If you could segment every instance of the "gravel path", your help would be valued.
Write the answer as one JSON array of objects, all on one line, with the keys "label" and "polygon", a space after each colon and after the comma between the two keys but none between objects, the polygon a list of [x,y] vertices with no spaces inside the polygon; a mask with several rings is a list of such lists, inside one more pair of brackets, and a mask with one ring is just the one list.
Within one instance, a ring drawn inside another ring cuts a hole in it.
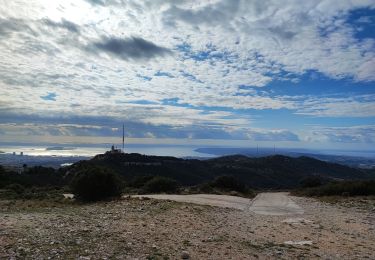
[{"label": "gravel path", "polygon": [[303,214],[303,209],[294,202],[288,195],[288,193],[282,192],[268,192],[259,194],[252,200],[235,196],[205,194],[183,195],[168,195],[164,194],[150,195],[135,195],[134,198],[149,198],[163,200],[167,200],[213,206],[238,209],[246,211],[250,210],[252,212],[263,215],[288,215]]}]

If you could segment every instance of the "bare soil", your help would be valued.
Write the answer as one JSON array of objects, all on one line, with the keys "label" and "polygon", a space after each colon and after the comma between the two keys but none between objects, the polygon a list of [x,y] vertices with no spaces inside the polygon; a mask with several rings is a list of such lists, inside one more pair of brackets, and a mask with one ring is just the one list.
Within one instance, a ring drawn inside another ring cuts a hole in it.
[{"label": "bare soil", "polygon": [[74,204],[60,204],[54,205],[15,201],[0,201],[0,259],[179,259],[183,257],[193,259],[288,259],[292,258],[357,259],[375,259],[375,207],[373,202],[353,201],[349,205],[327,203],[308,198],[292,197],[290,198],[304,210],[303,214],[293,215],[269,216],[243,210],[208,206],[163,200],[128,198],[115,201],[82,205]]}]

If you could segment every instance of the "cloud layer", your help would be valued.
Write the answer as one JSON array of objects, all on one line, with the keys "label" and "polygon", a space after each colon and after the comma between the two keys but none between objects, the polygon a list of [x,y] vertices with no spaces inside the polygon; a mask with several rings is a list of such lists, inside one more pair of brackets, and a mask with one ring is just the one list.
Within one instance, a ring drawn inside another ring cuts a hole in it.
[{"label": "cloud layer", "polygon": [[[372,25],[371,15],[375,7],[374,1],[333,1],[329,0],[309,1],[226,1],[222,0],[198,1],[168,1],[84,0],[46,1],[9,1],[0,6],[0,50],[2,57],[0,64],[0,112],[4,120],[0,130],[9,133],[5,125],[15,123],[14,114],[23,117],[25,121],[18,123],[30,126],[27,117],[37,116],[45,119],[39,124],[54,128],[49,123],[49,117],[67,118],[72,121],[74,117],[99,119],[107,116],[111,123],[93,123],[75,122],[74,125],[97,125],[106,129],[114,128],[112,123],[129,122],[128,136],[144,137],[209,138],[285,141],[316,140],[315,135],[328,136],[326,131],[311,132],[304,122],[309,121],[322,127],[359,127],[372,124],[375,117],[375,96],[374,92],[375,70],[375,35],[366,32]],[[111,131],[90,131],[86,133],[113,135]],[[365,142],[366,138],[347,138],[353,142]],[[55,133],[68,134],[67,128],[57,124],[62,128]],[[283,115],[277,120],[269,120],[276,113]],[[290,127],[281,126],[285,120],[291,121]],[[331,139],[343,143],[343,138]]]}]

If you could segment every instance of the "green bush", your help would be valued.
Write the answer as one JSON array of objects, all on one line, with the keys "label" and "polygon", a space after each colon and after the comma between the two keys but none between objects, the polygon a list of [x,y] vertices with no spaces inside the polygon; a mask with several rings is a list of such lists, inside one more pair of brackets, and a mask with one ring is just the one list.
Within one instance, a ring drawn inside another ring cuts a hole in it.
[{"label": "green bush", "polygon": [[121,195],[122,185],[122,181],[112,172],[106,169],[101,168],[97,167],[86,169],[76,173],[71,182],[71,189],[76,198],[85,201],[96,201],[101,200],[112,197],[117,197]]},{"label": "green bush", "polygon": [[174,180],[170,178],[160,176],[156,176],[154,177],[148,181],[147,181],[143,187],[143,192],[150,193],[159,193],[163,192],[168,193],[172,193],[177,191],[179,186],[177,181]]}]

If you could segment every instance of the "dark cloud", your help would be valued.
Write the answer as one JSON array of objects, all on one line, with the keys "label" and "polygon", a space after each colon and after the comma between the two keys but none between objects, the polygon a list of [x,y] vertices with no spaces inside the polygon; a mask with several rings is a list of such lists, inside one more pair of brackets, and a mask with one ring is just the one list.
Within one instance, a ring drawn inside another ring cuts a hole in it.
[{"label": "dark cloud", "polygon": [[74,23],[64,19],[61,20],[61,22],[56,22],[49,19],[35,20],[30,21],[22,19],[16,19],[12,18],[4,19],[0,18],[0,37],[5,36],[12,32],[27,32],[34,36],[38,36],[38,34],[34,27],[40,28],[42,25],[46,25],[50,27],[65,29],[71,32],[75,33],[79,33],[79,26]]},{"label": "dark cloud", "polygon": [[280,38],[285,40],[289,40],[293,38],[297,33],[290,31],[280,26],[277,26],[269,28],[269,31],[273,34],[274,34]]},{"label": "dark cloud", "polygon": [[[16,54],[28,56],[35,55],[47,55],[53,57],[66,50],[60,46],[68,46],[74,48],[82,48],[79,41],[80,31],[80,27],[76,24],[67,20],[63,19],[59,21],[54,21],[46,18],[37,20],[9,18],[5,19],[0,18],[0,46],[3,45],[10,51]],[[16,77],[6,74],[2,75],[0,81],[7,81],[11,84],[16,85],[20,83],[25,76],[25,73],[17,73]],[[16,44],[9,44],[10,40],[18,43]],[[18,72],[18,67],[14,69]],[[34,84],[32,83],[27,83],[27,85]],[[8,72],[10,69],[8,66]],[[29,81],[33,82],[34,80]]]},{"label": "dark cloud", "polygon": [[95,52],[99,50],[115,56],[122,59],[127,60],[147,60],[158,57],[168,55],[172,53],[169,49],[159,46],[149,41],[136,37],[133,37],[124,39],[118,38],[104,38],[99,42],[94,43],[93,45],[88,48],[90,51]]},{"label": "dark cloud", "polygon": [[5,36],[8,35],[9,32],[14,31],[19,31],[22,26],[23,25],[16,21],[18,20],[10,21],[12,20],[2,19],[0,17],[0,34],[1,36]]},{"label": "dark cloud", "polygon": [[73,33],[79,33],[79,26],[74,23],[64,19],[63,18],[61,22],[55,22],[51,20],[47,19],[43,19],[43,22],[47,25],[51,27],[60,28],[65,29]]},{"label": "dark cloud", "polygon": [[23,31],[28,32],[33,35],[36,35],[36,32],[32,29],[31,28],[25,20],[19,19],[10,18],[8,19],[4,19],[0,18],[0,39],[4,37],[8,37],[10,33],[15,32],[19,32]]}]

